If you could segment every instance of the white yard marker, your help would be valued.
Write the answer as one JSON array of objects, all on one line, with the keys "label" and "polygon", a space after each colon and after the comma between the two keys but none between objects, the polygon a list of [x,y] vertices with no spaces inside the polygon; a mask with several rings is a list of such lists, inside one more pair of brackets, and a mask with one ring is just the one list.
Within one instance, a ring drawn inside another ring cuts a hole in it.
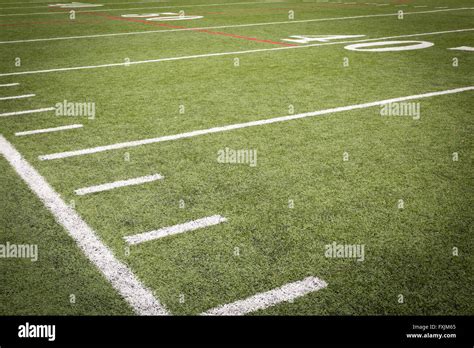
[{"label": "white yard marker", "polygon": [[162,175],[158,174],[151,175],[124,180],[108,183],[103,184],[89,187],[81,188],[74,191],[78,195],[84,195],[99,192],[106,191],[121,187],[137,185],[163,179]]},{"label": "white yard marker", "polygon": [[215,215],[213,216],[207,217],[177,225],[167,227],[152,231],[129,236],[123,237],[129,245],[134,245],[168,236],[182,233],[215,225],[228,221],[226,218],[219,215]]},{"label": "white yard marker", "polygon": [[84,126],[81,124],[73,124],[75,125],[62,126],[53,128],[41,129],[26,131],[17,132],[16,131],[15,136],[23,136],[37,134],[53,132],[56,132],[64,130],[74,129],[78,128],[82,128]]},{"label": "white yard marker", "polygon": [[19,83],[11,83],[7,84],[0,84],[0,87],[10,87],[19,85]]},{"label": "white yard marker", "polygon": [[111,284],[132,307],[138,315],[165,315],[169,314],[165,307],[155,298],[151,291],[144,286],[127,266],[115,258],[112,252],[97,236],[90,226],[82,219],[78,213],[64,202],[59,195],[46,181],[21,155],[4,137],[0,134],[0,152],[23,180],[27,183],[31,190],[35,193],[58,222],[75,241],[85,255],[102,273]]},{"label": "white yard marker", "polygon": [[49,107],[47,108],[36,109],[30,110],[25,110],[21,111],[4,113],[0,114],[0,117],[4,117],[22,115],[26,114],[39,113],[53,111],[55,110],[55,107]]},{"label": "white yard marker", "polygon": [[0,74],[0,76],[28,75],[33,74],[39,74],[55,72],[59,72],[91,69],[115,67],[122,67],[126,66],[164,62],[213,57],[233,55],[258,53],[262,52],[277,51],[293,49],[298,49],[331,45],[358,43],[383,40],[401,38],[427,36],[474,31],[474,27],[467,29],[461,29],[448,31],[412,34],[392,36],[379,38],[368,39],[349,41],[343,41],[315,44],[310,44],[298,46],[290,46],[240,51],[236,51],[215,53],[202,54],[187,56],[182,56],[166,58],[162,58],[140,61],[136,61],[89,66],[58,68],[43,70],[25,71]]},{"label": "white yard marker", "polygon": [[[0,41],[0,44],[10,44],[49,41],[64,40],[86,39],[91,38],[113,37],[133,35],[164,33],[186,31],[230,28],[249,27],[275,25],[290,24],[301,23],[334,21],[369,18],[376,17],[383,17],[398,16],[398,13],[388,13],[386,14],[365,15],[342,17],[322,18],[303,20],[297,20],[274,22],[266,22],[245,24],[225,25],[221,26],[199,27],[163,30],[156,30],[140,31],[120,33],[100,34],[75,36],[57,37],[32,39],[5,41]],[[404,15],[425,14],[449,11],[456,11],[474,9],[474,8],[453,8],[455,9],[409,12],[405,12]]]},{"label": "white yard marker", "polygon": [[409,100],[413,100],[445,95],[460,93],[474,90],[474,86],[460,88],[396,98],[346,106],[304,113],[253,121],[205,129],[197,130],[189,132],[153,138],[132,141],[71,151],[62,152],[39,156],[39,160],[52,160],[97,153],[102,152],[151,144],[188,138],[208,134],[218,133],[228,131],[282,122],[310,117],[327,115],[335,113],[367,108]]},{"label": "white yard marker", "polygon": [[286,301],[290,301],[327,287],[327,283],[324,281],[316,277],[308,277],[300,281],[297,281],[269,291],[257,294],[246,299],[238,301],[211,309],[200,315],[237,316],[243,315],[270,307]]},{"label": "white yard marker", "polygon": [[474,51],[474,47],[464,46],[459,46],[461,47],[449,48],[449,50],[455,50],[466,51],[470,51],[470,52]]},{"label": "white yard marker", "polygon": [[0,101],[9,100],[17,99],[21,99],[33,97],[36,95],[34,94],[27,94],[25,95],[12,96],[6,97],[0,97]]}]

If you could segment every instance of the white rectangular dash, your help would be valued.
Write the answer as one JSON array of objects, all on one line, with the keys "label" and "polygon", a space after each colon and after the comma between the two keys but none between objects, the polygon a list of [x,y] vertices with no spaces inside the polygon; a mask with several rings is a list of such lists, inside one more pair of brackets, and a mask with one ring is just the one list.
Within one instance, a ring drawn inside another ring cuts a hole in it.
[{"label": "white rectangular dash", "polygon": [[10,87],[19,85],[19,83],[11,83],[7,84],[0,84],[0,87]]},{"label": "white rectangular dash", "polygon": [[21,111],[4,113],[0,114],[0,117],[4,117],[21,115],[26,114],[39,113],[43,112],[54,111],[55,109],[55,107],[51,107],[47,108],[43,108],[30,110],[25,110]]},{"label": "white rectangular dash", "polygon": [[158,180],[163,179],[162,175],[158,174],[151,175],[140,177],[124,180],[108,183],[98,185],[89,187],[81,188],[74,191],[78,195],[83,195],[110,190],[121,187],[128,186],[137,185]]},{"label": "white rectangular dash", "polygon": [[82,128],[84,126],[81,124],[74,124],[72,125],[63,126],[52,128],[41,129],[26,131],[17,132],[16,131],[15,136],[23,136],[37,134],[43,133],[56,132],[64,130],[74,129],[78,128]]},{"label": "white rectangular dash", "polygon": [[4,97],[0,97],[0,101],[6,100],[21,99],[33,97],[36,95],[34,94],[27,94],[23,95],[12,96]]},{"label": "white rectangular dash", "polygon": [[188,222],[185,223],[167,227],[152,231],[124,237],[124,238],[129,245],[133,245],[165,237],[171,235],[178,234],[202,228],[219,224],[227,221],[226,218],[219,215],[215,215],[213,216],[207,217]]},{"label": "white rectangular dash", "polygon": [[316,291],[327,287],[327,283],[324,281],[316,277],[308,277],[302,280],[290,283],[269,291],[257,294],[246,299],[223,305],[209,310],[200,315],[237,316],[239,315],[243,315],[270,307],[286,301],[290,301]]}]

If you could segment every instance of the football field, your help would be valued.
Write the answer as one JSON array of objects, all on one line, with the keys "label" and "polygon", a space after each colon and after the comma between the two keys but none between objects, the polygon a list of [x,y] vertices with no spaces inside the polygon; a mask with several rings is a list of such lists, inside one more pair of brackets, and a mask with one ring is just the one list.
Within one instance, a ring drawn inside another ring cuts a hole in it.
[{"label": "football field", "polygon": [[74,3],[19,0],[0,0],[0,315],[200,315],[473,315],[472,287],[474,275],[474,178],[473,174],[474,60],[474,4],[472,0],[294,0],[286,1],[188,0],[86,0]]}]

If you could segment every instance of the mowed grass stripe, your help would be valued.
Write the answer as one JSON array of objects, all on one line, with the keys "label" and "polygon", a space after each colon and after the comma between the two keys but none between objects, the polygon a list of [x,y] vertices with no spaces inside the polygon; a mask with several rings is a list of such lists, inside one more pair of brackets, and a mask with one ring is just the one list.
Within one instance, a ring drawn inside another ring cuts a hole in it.
[{"label": "mowed grass stripe", "polygon": [[[295,24],[302,23],[319,22],[334,21],[380,17],[398,16],[398,13],[390,13],[386,14],[377,14],[353,16],[322,18],[303,20],[297,20],[273,22],[267,22],[244,24],[224,25],[216,26],[185,28],[143,31],[120,33],[98,34],[91,35],[71,36],[47,38],[28,39],[20,40],[0,41],[0,44],[8,44],[51,41],[64,40],[86,39],[91,38],[114,37],[133,35],[164,33],[186,31],[216,29],[251,27],[274,25]],[[405,12],[404,15],[425,14],[449,11],[457,11],[470,9],[474,9],[474,8],[456,8],[454,9],[437,10],[427,11]]]},{"label": "mowed grass stripe", "polygon": [[125,62],[121,63],[113,63],[98,65],[57,68],[38,70],[4,73],[0,74],[0,77],[22,75],[40,74],[56,72],[64,72],[71,71],[95,69],[115,67],[127,67],[133,65],[137,65],[155,63],[193,59],[234,55],[248,54],[293,49],[298,49],[324,46],[346,44],[359,43],[400,38],[417,37],[467,32],[474,31],[474,28],[468,28],[466,29],[459,29],[446,31],[423,33],[410,34],[367,39],[347,41],[330,42],[326,43],[310,44],[298,46],[289,46],[238,51],[212,53],[183,56],[136,61]]},{"label": "mowed grass stripe", "polygon": [[410,100],[414,100],[452,94],[460,93],[474,90],[474,86],[470,86],[460,88],[414,95],[395,98],[345,106],[292,115],[259,120],[199,130],[189,132],[154,138],[125,142],[102,146],[71,151],[62,152],[38,156],[39,160],[49,160],[60,159],[91,154],[108,151],[134,147],[145,145],[194,137],[202,135],[217,133],[246,128],[265,125],[310,117],[327,115],[342,112],[372,107]]}]

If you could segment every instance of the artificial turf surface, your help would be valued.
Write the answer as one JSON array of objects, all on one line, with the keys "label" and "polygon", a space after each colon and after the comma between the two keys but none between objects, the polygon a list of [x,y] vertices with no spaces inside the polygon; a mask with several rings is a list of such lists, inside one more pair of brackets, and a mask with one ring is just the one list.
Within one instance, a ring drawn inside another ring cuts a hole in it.
[{"label": "artificial turf surface", "polygon": [[[0,131],[69,203],[73,199],[76,210],[113,252],[175,314],[195,314],[313,275],[328,282],[328,288],[256,313],[276,315],[473,314],[473,211],[472,142],[473,92],[422,99],[420,120],[404,117],[381,117],[380,106],[185,139],[50,161],[40,161],[37,156],[287,115],[290,104],[299,113],[474,85],[474,53],[447,49],[474,45],[473,31],[395,39],[430,41],[434,46],[421,50],[393,52],[355,52],[344,49],[344,44],[226,55],[103,68],[9,76],[5,73],[116,63],[174,57],[284,47],[278,44],[241,39],[246,36],[280,43],[291,35],[365,35],[366,39],[473,28],[474,10],[445,11],[404,15],[340,19],[344,17],[416,12],[472,7],[471,0],[393,1],[378,0],[376,5],[294,1],[206,6],[218,2],[190,1],[112,5],[78,10],[74,21],[68,19],[69,13],[37,14],[51,11],[43,4],[2,4],[0,11],[0,84],[20,82],[20,86],[0,89],[1,96],[35,93],[35,98],[0,101],[0,113],[53,106],[63,101],[96,103],[96,118],[55,116],[53,112],[0,118]],[[39,261],[0,259],[0,314],[131,314],[132,310],[79,251],[72,240],[2,158],[0,242],[39,244]],[[132,246],[127,257],[123,237],[220,213],[229,220],[225,224]],[[163,174],[165,180],[78,197],[74,189],[155,173]],[[116,19],[122,14],[177,11],[184,9],[188,15],[203,15],[203,19],[150,24]],[[258,166],[218,163],[217,152],[224,148],[257,150]],[[325,258],[325,244],[365,244],[365,260]],[[208,29],[219,34],[202,31],[171,31],[169,26],[206,27],[289,21],[287,11],[295,11],[294,23]],[[163,33],[9,43],[5,41],[159,30]],[[83,129],[15,138],[14,132],[74,124],[83,123]],[[76,294],[76,304],[69,303],[69,294]],[[401,198],[406,203],[403,210],[396,205]],[[453,67],[453,57],[459,58],[459,66]],[[459,161],[452,160],[453,152],[459,153]],[[343,161],[343,152],[349,153],[349,161]],[[459,248],[459,256],[453,256],[453,247]],[[296,22],[300,20],[329,19],[322,21]],[[16,57],[21,58],[21,66],[15,67]]]}]

